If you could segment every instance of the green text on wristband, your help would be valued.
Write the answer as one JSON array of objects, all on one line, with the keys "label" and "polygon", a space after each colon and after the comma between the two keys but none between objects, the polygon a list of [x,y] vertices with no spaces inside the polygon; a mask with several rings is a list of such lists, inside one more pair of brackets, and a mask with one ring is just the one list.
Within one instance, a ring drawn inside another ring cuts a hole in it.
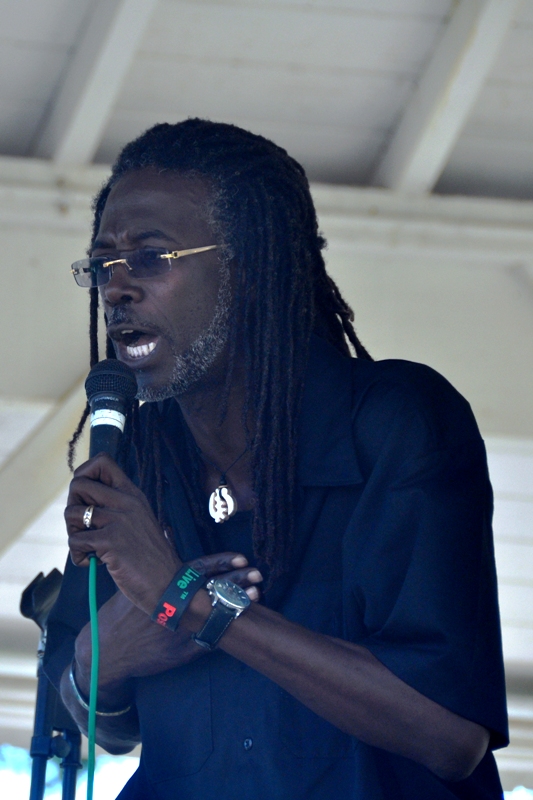
[{"label": "green text on wristband", "polygon": [[187,608],[193,596],[205,584],[205,577],[189,566],[184,565],[174,577],[159,601],[152,615],[151,619],[159,624],[172,630],[176,630],[180,619]]}]

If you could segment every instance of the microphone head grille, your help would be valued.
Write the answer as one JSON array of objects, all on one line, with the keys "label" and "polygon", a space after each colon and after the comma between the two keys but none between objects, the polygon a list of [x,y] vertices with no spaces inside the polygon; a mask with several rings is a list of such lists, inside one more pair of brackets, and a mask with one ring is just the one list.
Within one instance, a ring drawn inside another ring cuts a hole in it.
[{"label": "microphone head grille", "polygon": [[91,370],[85,382],[85,388],[89,404],[95,396],[102,393],[109,393],[117,396],[126,403],[131,403],[135,397],[137,392],[137,383],[134,371],[128,366],[122,362],[116,359],[107,359],[96,364]]}]

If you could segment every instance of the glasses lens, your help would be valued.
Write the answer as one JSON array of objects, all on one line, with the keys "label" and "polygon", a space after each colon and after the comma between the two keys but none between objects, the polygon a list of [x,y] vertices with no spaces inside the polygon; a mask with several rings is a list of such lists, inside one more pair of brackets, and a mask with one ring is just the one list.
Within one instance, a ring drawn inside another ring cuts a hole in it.
[{"label": "glasses lens", "polygon": [[77,284],[82,287],[91,288],[96,287],[103,284],[109,280],[109,270],[102,267],[106,259],[98,258],[78,260],[71,265],[71,270]]},{"label": "glasses lens", "polygon": [[[171,269],[171,259],[163,257],[168,251],[164,249],[143,248],[139,250],[130,251],[119,255],[124,257],[129,273],[133,278],[142,279],[167,272]],[[119,264],[122,258],[94,257],[80,260],[72,264],[71,270],[77,284],[82,287],[92,288],[104,285],[108,282],[113,271]]]},{"label": "glasses lens", "polygon": [[138,250],[132,251],[125,255],[127,263],[130,268],[132,277],[141,279],[146,278],[150,278],[155,275],[167,272],[171,269],[171,259],[163,257],[169,252],[166,249],[144,248]]}]

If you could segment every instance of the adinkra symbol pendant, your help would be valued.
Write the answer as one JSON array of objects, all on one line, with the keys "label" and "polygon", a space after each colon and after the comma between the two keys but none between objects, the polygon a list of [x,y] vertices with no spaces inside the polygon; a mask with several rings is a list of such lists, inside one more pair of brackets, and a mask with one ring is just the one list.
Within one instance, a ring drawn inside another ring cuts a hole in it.
[{"label": "adinkra symbol pendant", "polygon": [[237,502],[231,490],[227,484],[221,483],[211,494],[209,500],[209,512],[212,518],[218,523],[224,522],[236,513],[237,509]]}]

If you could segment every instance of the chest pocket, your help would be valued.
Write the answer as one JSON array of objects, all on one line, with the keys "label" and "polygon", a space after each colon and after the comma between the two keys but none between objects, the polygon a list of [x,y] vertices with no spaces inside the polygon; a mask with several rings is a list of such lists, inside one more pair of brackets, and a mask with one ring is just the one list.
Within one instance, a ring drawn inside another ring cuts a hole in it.
[{"label": "chest pocket", "polygon": [[[279,739],[282,750],[300,758],[336,758],[349,757],[357,748],[359,741],[344,733],[309,709],[283,690],[279,689],[280,694]],[[342,638],[342,580],[315,580],[296,584],[289,600],[284,609],[284,613],[288,618],[322,634]]]},{"label": "chest pocket", "polygon": [[199,772],[213,751],[211,720],[211,693],[208,658],[202,658],[195,662],[158,675],[136,679],[136,700],[139,716],[143,746],[143,758],[149,780],[154,784],[174,778],[192,775]]}]

